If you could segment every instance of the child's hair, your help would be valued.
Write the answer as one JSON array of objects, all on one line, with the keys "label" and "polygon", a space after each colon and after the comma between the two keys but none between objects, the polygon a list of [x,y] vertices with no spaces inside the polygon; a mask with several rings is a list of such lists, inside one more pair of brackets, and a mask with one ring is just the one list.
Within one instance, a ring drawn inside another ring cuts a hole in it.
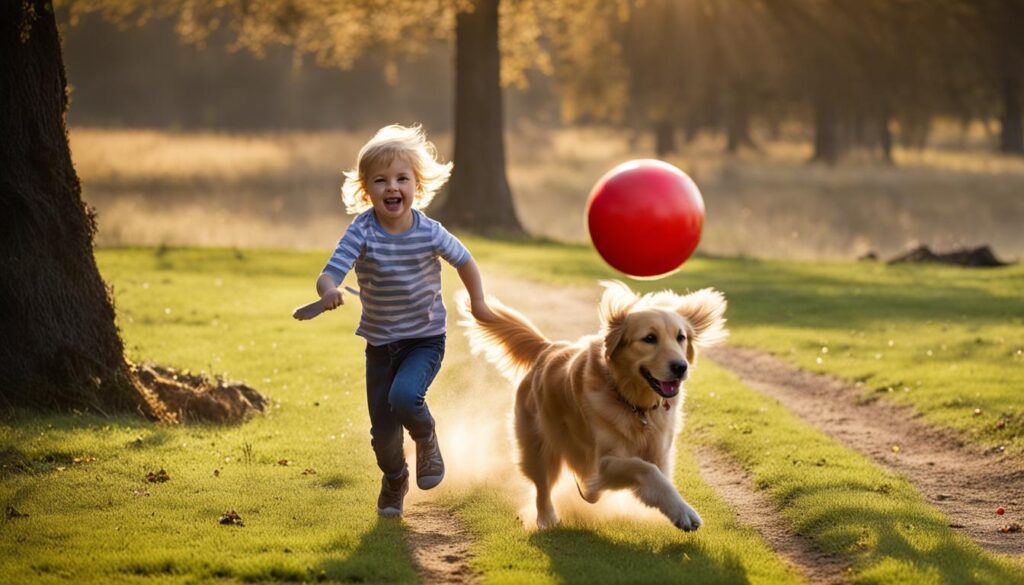
[{"label": "child's hair", "polygon": [[418,209],[426,208],[439,190],[449,178],[453,165],[450,161],[443,164],[437,161],[436,149],[433,143],[427,140],[421,126],[417,124],[411,127],[396,125],[390,125],[380,129],[372,139],[360,150],[355,168],[343,173],[346,179],[342,187],[342,199],[348,214],[358,214],[372,207],[365,186],[368,172],[377,165],[389,165],[397,158],[406,162],[412,166],[417,183],[417,192],[412,206]]}]

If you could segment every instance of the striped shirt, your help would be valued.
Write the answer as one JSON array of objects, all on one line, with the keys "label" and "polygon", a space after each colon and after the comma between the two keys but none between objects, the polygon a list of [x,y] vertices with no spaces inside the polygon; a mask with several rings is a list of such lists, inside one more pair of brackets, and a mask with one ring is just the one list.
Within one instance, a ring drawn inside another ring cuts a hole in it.
[{"label": "striped shirt", "polygon": [[386,233],[371,209],[358,215],[351,223],[322,272],[331,275],[337,287],[354,266],[359,286],[362,315],[356,334],[366,339],[369,344],[379,346],[399,340],[439,335],[446,332],[446,313],[441,294],[441,267],[438,258],[442,258],[458,269],[472,258],[465,246],[438,222],[413,208],[413,223],[411,229],[399,234]]}]

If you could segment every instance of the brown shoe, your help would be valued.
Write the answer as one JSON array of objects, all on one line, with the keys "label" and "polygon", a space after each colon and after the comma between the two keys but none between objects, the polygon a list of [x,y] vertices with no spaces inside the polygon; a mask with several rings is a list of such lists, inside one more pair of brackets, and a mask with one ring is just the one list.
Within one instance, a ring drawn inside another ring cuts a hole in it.
[{"label": "brown shoe", "polygon": [[443,480],[445,472],[444,464],[437,441],[436,434],[432,433],[429,439],[416,443],[417,460],[416,464],[417,472],[417,485],[422,490],[429,490],[438,485]]},{"label": "brown shoe", "polygon": [[401,516],[403,509],[404,498],[409,490],[409,482],[408,473],[401,478],[396,480],[388,480],[386,476],[382,478],[382,484],[380,493],[378,497],[377,510],[379,515],[387,517],[394,517]]}]

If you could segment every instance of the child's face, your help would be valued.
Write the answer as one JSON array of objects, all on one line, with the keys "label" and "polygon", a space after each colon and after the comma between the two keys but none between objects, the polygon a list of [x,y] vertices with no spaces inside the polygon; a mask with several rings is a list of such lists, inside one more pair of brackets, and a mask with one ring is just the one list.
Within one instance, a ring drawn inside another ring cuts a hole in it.
[{"label": "child's face", "polygon": [[396,157],[388,166],[378,165],[370,168],[365,189],[369,196],[372,205],[379,220],[389,222],[401,221],[410,215],[417,189],[417,182],[415,172],[409,163]]}]

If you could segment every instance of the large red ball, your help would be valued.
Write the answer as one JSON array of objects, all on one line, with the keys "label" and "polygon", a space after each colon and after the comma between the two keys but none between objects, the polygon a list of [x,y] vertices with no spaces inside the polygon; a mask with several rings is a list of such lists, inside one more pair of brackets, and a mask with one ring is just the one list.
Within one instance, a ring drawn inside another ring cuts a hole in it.
[{"label": "large red ball", "polygon": [[675,271],[688,259],[698,245],[701,236],[705,213],[703,198],[693,180],[678,168],[662,161],[649,159],[626,162],[612,169],[599,180],[590,193],[587,206],[588,229],[594,246],[605,261],[615,269],[633,277],[659,277]]}]

